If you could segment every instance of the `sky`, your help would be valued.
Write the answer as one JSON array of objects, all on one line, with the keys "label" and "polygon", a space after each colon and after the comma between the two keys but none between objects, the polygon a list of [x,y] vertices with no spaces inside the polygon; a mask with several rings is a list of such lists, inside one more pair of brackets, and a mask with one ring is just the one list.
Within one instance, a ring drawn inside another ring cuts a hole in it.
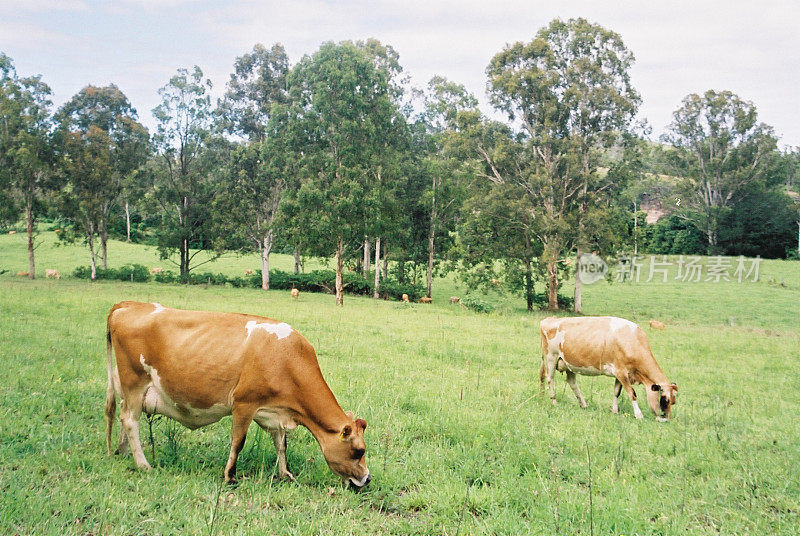
[{"label": "sky", "polygon": [[19,75],[41,74],[54,91],[53,102],[59,106],[85,86],[115,83],[129,98],[143,123],[152,129],[155,123],[150,111],[159,103],[158,91],[179,68],[199,65],[213,83],[216,96],[223,94],[236,57],[252,50],[254,44],[282,43],[293,63],[326,41],[358,40],[373,37],[397,49],[403,69],[420,88],[436,73],[464,85],[481,100],[482,110],[497,118],[487,101],[485,69],[491,58],[507,44],[530,40],[554,18],[584,17],[618,33],[637,59],[630,75],[642,98],[639,117],[647,120],[655,138],[664,131],[684,96],[712,89],[730,90],[757,106],[760,120],[774,127],[781,147],[800,146],[800,2],[774,0],[752,1],[675,0],[652,2],[625,0],[610,1],[534,0],[406,0],[402,1],[240,0],[216,1],[180,0],[0,0],[0,50],[13,58]]}]

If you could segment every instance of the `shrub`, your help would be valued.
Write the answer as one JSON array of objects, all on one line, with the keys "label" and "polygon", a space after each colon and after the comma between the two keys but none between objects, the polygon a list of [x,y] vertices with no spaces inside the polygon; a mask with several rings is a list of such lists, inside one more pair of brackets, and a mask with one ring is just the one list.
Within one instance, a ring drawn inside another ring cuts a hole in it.
[{"label": "shrub", "polygon": [[144,282],[150,281],[151,275],[147,267],[140,264],[126,264],[117,270],[114,278],[125,281]]},{"label": "shrub", "polygon": [[154,280],[161,283],[172,283],[176,282],[178,278],[174,272],[169,270],[167,270],[157,273],[153,275]]},{"label": "shrub", "polygon": [[467,294],[461,301],[462,304],[469,309],[481,313],[491,313],[494,309],[494,305],[480,297],[475,295]]}]

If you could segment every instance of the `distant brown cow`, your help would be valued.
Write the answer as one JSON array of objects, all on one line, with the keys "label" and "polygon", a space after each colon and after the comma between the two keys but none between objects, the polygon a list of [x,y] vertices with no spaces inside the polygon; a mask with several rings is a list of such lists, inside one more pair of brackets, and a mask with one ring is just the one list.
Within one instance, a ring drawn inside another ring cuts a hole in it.
[{"label": "distant brown cow", "polygon": [[17,231],[13,230],[12,230],[8,232],[9,235],[13,235],[17,233]]},{"label": "distant brown cow", "polygon": [[421,297],[419,300],[420,303],[423,303],[428,304],[433,302],[432,298],[428,297]]},{"label": "distant brown cow", "polygon": [[45,277],[47,278],[51,278],[60,279],[60,275],[58,271],[54,269],[46,269],[45,272]]},{"label": "distant brown cow", "polygon": [[293,299],[297,299],[299,296],[299,290],[296,288],[292,288],[291,291],[291,296]]},{"label": "distant brown cow", "polygon": [[661,322],[656,320],[650,320],[649,323],[650,327],[657,330],[661,330],[665,329],[665,325]]},{"label": "distant brown cow", "polygon": [[618,397],[623,387],[631,399],[636,419],[643,417],[632,384],[645,384],[648,404],[660,422],[669,420],[671,407],[676,401],[677,385],[669,382],[653,356],[644,331],[634,323],[622,318],[610,317],[589,317],[563,318],[547,317],[540,322],[542,361],[540,372],[540,382],[547,381],[552,402],[556,404],[553,377],[556,370],[566,372],[567,380],[581,406],[585,408],[587,405],[578,387],[576,375],[606,375],[616,378],[612,406],[612,413],[618,413]]},{"label": "distant brown cow", "polygon": [[253,270],[248,268],[244,272],[245,275],[251,275],[255,272]]},{"label": "distant brown cow", "polygon": [[153,267],[155,268],[151,268],[150,273],[153,275],[164,272],[162,267]]},{"label": "distant brown cow", "polygon": [[450,303],[452,304],[456,304],[460,303],[460,297],[455,296],[451,296],[450,299]]},{"label": "distant brown cow", "polygon": [[402,301],[405,302],[410,302],[408,294],[404,294],[406,293],[402,294]]},{"label": "distant brown cow", "polygon": [[29,277],[30,273],[29,272],[19,271],[16,275],[20,277]]}]

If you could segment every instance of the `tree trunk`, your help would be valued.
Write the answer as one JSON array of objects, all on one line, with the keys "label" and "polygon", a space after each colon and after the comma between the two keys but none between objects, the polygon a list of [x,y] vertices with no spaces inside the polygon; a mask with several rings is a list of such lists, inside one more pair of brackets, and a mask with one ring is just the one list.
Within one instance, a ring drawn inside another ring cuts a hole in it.
[{"label": "tree trunk", "polygon": [[365,237],[364,243],[363,258],[363,275],[366,277],[370,269],[370,255],[371,245],[368,237]]},{"label": "tree trunk", "polygon": [[378,299],[380,295],[379,293],[380,283],[380,258],[381,238],[377,236],[376,240],[375,255],[375,268],[374,287],[373,298]]},{"label": "tree trunk", "polygon": [[437,213],[436,206],[436,196],[437,178],[434,174],[432,189],[432,193],[431,216],[429,228],[428,245],[428,262],[426,280],[426,295],[429,299],[431,296],[432,284],[432,278],[434,255],[435,233]]},{"label": "tree trunk", "polygon": [[[384,254],[383,263],[383,272],[382,276],[384,280],[388,280],[388,240],[383,240],[383,256]],[[377,265],[376,268],[377,270]]]},{"label": "tree trunk", "polygon": [[336,272],[335,281],[336,303],[337,306],[343,306],[343,260],[344,252],[343,239],[340,235],[338,238],[336,254]]},{"label": "tree trunk", "polygon": [[300,252],[298,247],[294,247],[294,274],[299,274],[300,270]]},{"label": "tree trunk", "polygon": [[107,256],[107,248],[108,234],[106,226],[106,222],[103,220],[100,225],[99,235],[101,242],[101,258],[102,267],[105,271],[108,269]]},{"label": "tree trunk", "polygon": [[574,313],[581,313],[581,309],[582,303],[580,270],[581,268],[581,250],[579,246],[576,250],[576,266],[575,277],[574,300]]},{"label": "tree trunk", "polygon": [[131,241],[130,236],[131,235],[130,228],[131,228],[130,221],[130,216],[129,203],[126,199],[125,205],[126,221],[126,241],[129,242]]},{"label": "tree trunk", "polygon": [[95,232],[94,225],[90,223],[87,239],[88,237],[88,241],[90,256],[90,262],[91,272],[90,277],[93,282],[96,278],[96,263],[94,247],[94,236]]},{"label": "tree trunk", "polygon": [[525,258],[525,266],[526,270],[525,277],[525,290],[527,310],[532,311],[533,310],[534,294],[533,278],[531,262],[530,259]]},{"label": "tree trunk", "polygon": [[547,272],[548,282],[547,286],[548,308],[554,311],[559,309],[557,297],[558,287],[558,283],[557,264],[556,260],[547,260]]},{"label": "tree trunk", "polygon": [[29,272],[28,276],[31,280],[35,279],[34,241],[33,235],[34,225],[33,206],[32,202],[26,202],[25,210],[27,241],[27,245],[29,261]]},{"label": "tree trunk", "polygon": [[269,271],[269,258],[271,250],[273,238],[272,230],[270,230],[264,238],[263,241],[263,246],[261,251],[262,269],[262,284],[261,288],[265,291],[269,289],[270,276]]}]

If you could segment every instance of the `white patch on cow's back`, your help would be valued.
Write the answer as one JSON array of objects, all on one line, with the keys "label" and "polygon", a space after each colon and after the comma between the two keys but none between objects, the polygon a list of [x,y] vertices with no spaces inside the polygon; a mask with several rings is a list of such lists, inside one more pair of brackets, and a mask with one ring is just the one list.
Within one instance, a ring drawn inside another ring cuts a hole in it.
[{"label": "white patch on cow's back", "polygon": [[627,327],[632,328],[637,328],[638,326],[634,323],[626,319],[615,317],[609,317],[609,326],[611,330],[615,332]]},{"label": "white patch on cow's back", "polygon": [[153,302],[152,305],[156,308],[149,314],[156,314],[161,312],[165,310],[167,308],[162,305],[158,303]]},{"label": "white patch on cow's back", "polygon": [[254,330],[259,329],[266,331],[268,333],[276,335],[279,340],[287,337],[294,331],[292,327],[286,323],[283,322],[279,323],[271,323],[267,322],[259,323],[253,320],[247,322],[245,326],[248,340]]}]

